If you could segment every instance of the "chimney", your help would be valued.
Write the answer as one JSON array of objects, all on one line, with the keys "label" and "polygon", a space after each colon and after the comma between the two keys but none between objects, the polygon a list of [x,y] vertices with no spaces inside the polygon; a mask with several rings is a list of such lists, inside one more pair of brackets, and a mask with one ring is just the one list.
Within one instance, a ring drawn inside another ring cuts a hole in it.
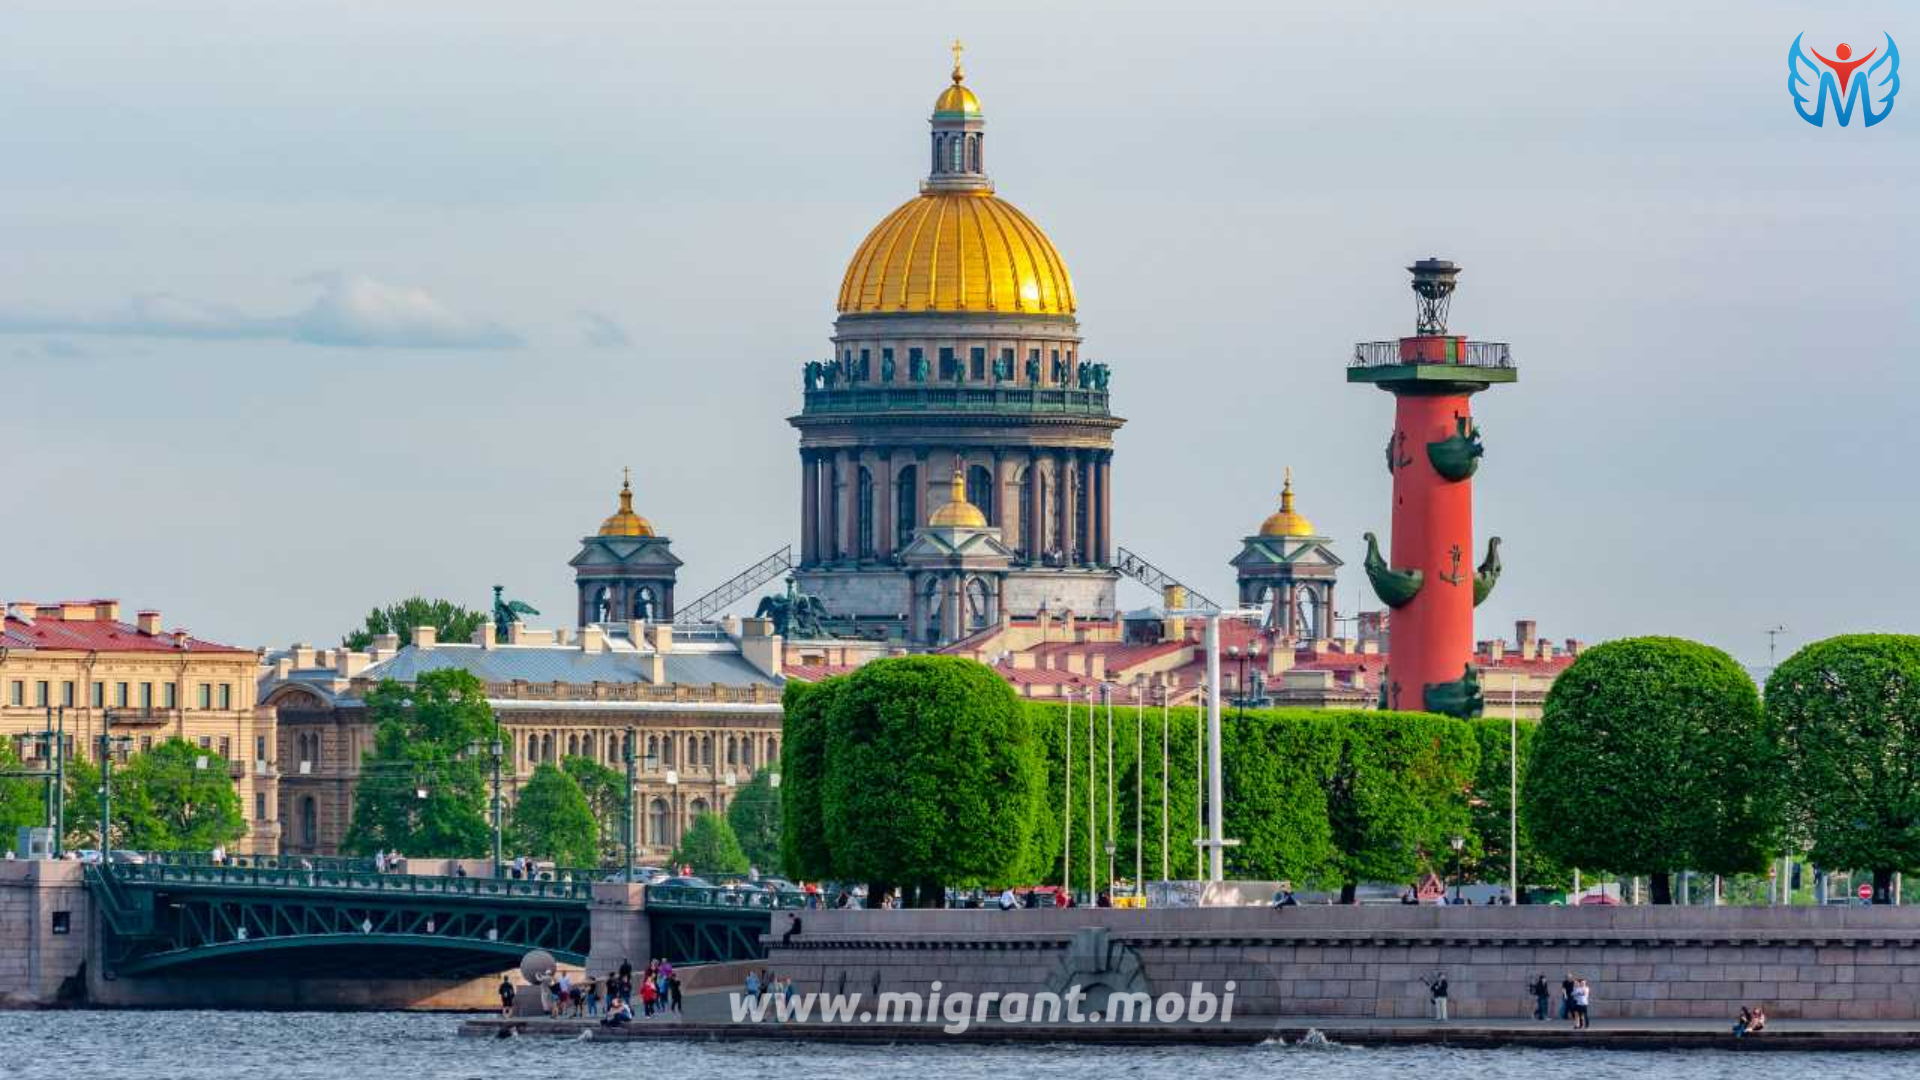
[{"label": "chimney", "polygon": [[1088,669],[1088,674],[1091,679],[1104,681],[1106,677],[1106,658],[1104,653],[1091,653],[1088,657],[1089,664]]},{"label": "chimney", "polygon": [[1505,642],[1497,638],[1486,643],[1486,651],[1490,663],[1498,664],[1503,660],[1505,652]]},{"label": "chimney", "polygon": [[119,602],[115,600],[96,601],[92,606],[94,610],[94,619],[102,621],[118,621],[120,610]]},{"label": "chimney", "polygon": [[661,623],[652,627],[652,643],[656,652],[664,654],[673,652],[674,634],[672,625],[667,623]]},{"label": "chimney", "polygon": [[1585,642],[1572,638],[1566,639],[1566,650],[1570,656],[1579,656],[1585,649]]},{"label": "chimney", "polygon": [[668,680],[666,671],[664,654],[655,650],[650,656],[650,663],[649,682],[656,686],[661,686],[666,684]]},{"label": "chimney", "polygon": [[136,614],[136,625],[141,634],[150,636],[157,635],[161,629],[161,615],[158,610],[150,609],[143,609]]},{"label": "chimney", "polygon": [[579,640],[579,647],[584,654],[594,654],[606,651],[607,642],[603,628],[599,625],[588,625],[580,629]]},{"label": "chimney", "polygon": [[418,625],[413,628],[411,643],[418,650],[431,650],[436,646],[437,629],[430,625]]},{"label": "chimney", "polygon": [[514,645],[522,644],[525,633],[524,625],[519,619],[507,623],[507,644]]},{"label": "chimney", "polygon": [[356,677],[370,664],[371,658],[368,654],[342,648],[335,651],[335,672],[338,677],[349,679]]},{"label": "chimney", "polygon": [[1543,639],[1538,642],[1538,649],[1539,659],[1544,660],[1551,660],[1555,657],[1556,649],[1554,643],[1549,639]]},{"label": "chimney", "polygon": [[1071,674],[1082,675],[1086,674],[1085,657],[1078,653],[1066,653],[1064,657],[1064,669]]},{"label": "chimney", "polygon": [[742,656],[759,671],[770,678],[779,679],[782,674],[783,646],[781,638],[773,633],[773,622],[769,619],[755,617],[738,620],[739,639]]},{"label": "chimney", "polygon": [[307,669],[314,666],[314,648],[303,643],[294,643],[287,652],[292,666],[296,670]]},{"label": "chimney", "polygon": [[[1163,606],[1168,612],[1186,609],[1188,601],[1187,591],[1184,586],[1173,584],[1165,587],[1163,591]],[[1183,617],[1168,615],[1162,623],[1162,641],[1177,641],[1185,638],[1185,621]]]},{"label": "chimney", "polygon": [[276,659],[274,669],[274,679],[284,680],[289,676],[293,668],[292,660],[284,655]]},{"label": "chimney", "polygon": [[1534,654],[1537,637],[1536,622],[1530,619],[1515,620],[1515,644],[1522,657],[1531,659]]}]

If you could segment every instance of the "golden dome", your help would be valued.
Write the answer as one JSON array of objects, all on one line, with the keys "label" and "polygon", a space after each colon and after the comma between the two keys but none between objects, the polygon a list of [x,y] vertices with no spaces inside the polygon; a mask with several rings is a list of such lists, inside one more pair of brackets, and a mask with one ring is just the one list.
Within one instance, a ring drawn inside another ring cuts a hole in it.
[{"label": "golden dome", "polygon": [[1260,530],[1260,535],[1278,537],[1306,537],[1316,535],[1312,523],[1294,510],[1294,497],[1291,485],[1291,469],[1286,469],[1279,510],[1265,519]]},{"label": "golden dome", "polygon": [[623,484],[619,494],[619,508],[615,514],[605,519],[598,532],[602,536],[650,537],[656,535],[650,521],[634,512],[632,505],[632,493],[630,483],[630,471],[623,470]]},{"label": "golden dome", "polygon": [[1071,316],[1075,310],[1074,290],[1063,259],[1043,231],[1011,204],[987,192],[927,191],[896,209],[868,234],[848,265],[837,301],[840,313],[1000,312]]},{"label": "golden dome", "polygon": [[964,473],[960,467],[956,467],[951,477],[949,502],[937,509],[929,519],[929,527],[964,528],[987,528],[988,523],[982,511],[969,502],[966,494]]}]

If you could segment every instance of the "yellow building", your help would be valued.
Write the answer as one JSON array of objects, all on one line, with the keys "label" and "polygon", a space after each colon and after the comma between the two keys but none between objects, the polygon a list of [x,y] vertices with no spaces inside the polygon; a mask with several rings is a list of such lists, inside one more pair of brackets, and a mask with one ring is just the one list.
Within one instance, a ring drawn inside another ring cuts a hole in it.
[{"label": "yellow building", "polygon": [[8,602],[0,632],[0,735],[13,740],[25,759],[36,760],[47,751],[32,737],[45,731],[50,721],[64,732],[70,757],[96,761],[102,734],[114,736],[117,762],[173,737],[187,740],[229,761],[250,831],[234,850],[268,854],[278,850],[277,777],[274,768],[274,720],[271,710],[256,707],[260,668],[255,651],[196,639],[181,629],[163,629],[159,611],[140,610],[132,623],[121,621],[118,600],[90,600],[49,603]]}]

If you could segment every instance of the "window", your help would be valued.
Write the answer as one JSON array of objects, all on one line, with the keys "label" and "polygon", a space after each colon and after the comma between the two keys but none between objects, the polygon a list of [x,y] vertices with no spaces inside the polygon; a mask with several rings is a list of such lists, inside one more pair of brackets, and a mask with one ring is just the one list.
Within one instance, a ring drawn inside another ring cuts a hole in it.
[{"label": "window", "polygon": [[857,506],[858,520],[858,549],[860,558],[872,558],[875,554],[874,487],[872,473],[863,465],[858,472]]},{"label": "window", "polygon": [[943,380],[957,380],[960,376],[959,364],[956,358],[954,349],[947,347],[942,347],[939,351],[939,378]]},{"label": "window", "polygon": [[198,743],[199,747],[204,750],[211,750],[211,736],[199,736]]},{"label": "window", "polygon": [[9,704],[16,707],[24,705],[25,684],[23,680],[14,680],[10,683],[9,696]]},{"label": "window", "polygon": [[50,682],[41,679],[35,683],[35,706],[44,708],[50,704]]},{"label": "window", "polygon": [[1030,368],[1035,374],[1035,382],[1037,383],[1040,377],[1040,371],[1041,349],[1034,348],[1029,350],[1028,364]]},{"label": "window", "polygon": [[980,510],[991,521],[996,520],[995,507],[995,488],[991,470],[984,466],[974,465],[967,470],[966,479],[967,500]]},{"label": "window", "polygon": [[911,381],[918,382],[923,381],[921,370],[924,360],[924,350],[916,347],[908,349],[909,357],[909,370],[908,374]]},{"label": "window", "polygon": [[881,374],[884,380],[892,374],[894,366],[894,350],[891,346],[881,348],[882,366]]},{"label": "window", "polygon": [[860,357],[857,369],[857,378],[862,381],[870,379],[870,361],[871,357],[870,350],[863,347],[860,351]]},{"label": "window", "polygon": [[265,736],[256,736],[255,743],[255,760],[264,762],[268,759],[267,748],[267,740]]},{"label": "window", "polygon": [[152,735],[144,735],[140,737],[140,749],[142,753],[150,752],[152,746]]},{"label": "window", "polygon": [[649,808],[649,841],[653,846],[664,847],[670,846],[671,840],[668,832],[670,819],[669,807],[664,800],[656,798],[651,801]]},{"label": "window", "polygon": [[663,740],[662,759],[664,765],[671,767],[675,765],[675,751],[676,737],[669,735]]},{"label": "window", "polygon": [[314,847],[317,841],[317,804],[314,797],[308,796],[301,799],[299,818],[299,833],[302,845],[306,847]]},{"label": "window", "polygon": [[266,797],[265,792],[256,792],[254,798],[254,820],[263,822],[268,820]]},{"label": "window", "polygon": [[231,739],[227,736],[221,736],[219,739],[219,755],[224,759],[231,761]]},{"label": "window", "polygon": [[232,706],[232,685],[227,683],[222,683],[219,687],[219,708],[222,710],[229,710]]},{"label": "window", "polygon": [[114,690],[114,701],[115,707],[122,708],[129,707],[129,682],[116,682]]},{"label": "window", "polygon": [[139,685],[138,699],[140,708],[144,711],[151,711],[153,707],[153,685],[149,682],[144,682]]},{"label": "window", "polygon": [[177,709],[177,694],[178,688],[177,684],[171,682],[162,684],[162,707],[168,710]]},{"label": "window", "polygon": [[203,683],[198,686],[198,708],[202,710],[212,709],[212,689],[211,684]]},{"label": "window", "polygon": [[90,683],[90,703],[93,708],[104,708],[104,697],[105,687],[103,683]]},{"label": "window", "polygon": [[982,347],[974,347],[970,351],[971,378],[976,381],[983,381],[986,377],[986,349]]},{"label": "window", "polygon": [[61,705],[65,707],[73,707],[76,703],[76,690],[75,683],[71,680],[62,682]]},{"label": "window", "polygon": [[909,465],[902,468],[896,476],[894,497],[895,525],[894,545],[896,550],[905,546],[919,523],[916,510],[917,466]]}]

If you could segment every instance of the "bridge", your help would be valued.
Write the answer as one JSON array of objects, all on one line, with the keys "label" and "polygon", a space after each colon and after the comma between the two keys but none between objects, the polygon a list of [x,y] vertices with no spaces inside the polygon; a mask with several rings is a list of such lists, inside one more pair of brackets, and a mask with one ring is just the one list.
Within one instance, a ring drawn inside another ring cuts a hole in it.
[{"label": "bridge", "polygon": [[[87,887],[93,896],[105,976],[112,978],[167,974],[222,975],[234,978],[473,978],[505,970],[532,950],[544,950],[563,963],[585,964],[592,945],[594,871],[557,871],[533,880],[378,872],[362,859],[235,857],[218,864],[203,855],[155,854],[140,862],[97,863],[86,867]],[[641,910],[617,909],[611,917],[645,919],[652,954],[683,964],[762,958],[774,908],[800,906],[802,896],[730,887],[652,886]]]}]

